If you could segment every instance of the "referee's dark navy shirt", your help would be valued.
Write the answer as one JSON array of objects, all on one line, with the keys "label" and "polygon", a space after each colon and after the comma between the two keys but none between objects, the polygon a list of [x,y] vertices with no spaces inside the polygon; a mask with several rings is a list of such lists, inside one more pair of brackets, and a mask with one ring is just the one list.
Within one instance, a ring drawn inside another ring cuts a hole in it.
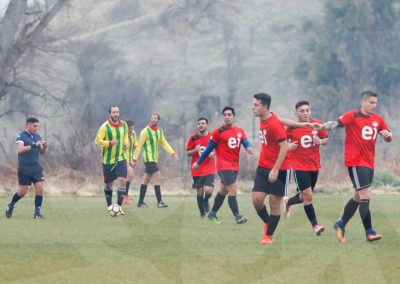
[{"label": "referee's dark navy shirt", "polygon": [[[39,163],[39,147],[35,147],[27,152],[18,154],[18,160],[19,164],[35,163]],[[40,135],[36,133],[36,134],[31,135],[26,130],[17,135],[16,142],[16,143],[20,143],[23,142],[25,146],[29,146],[41,140],[41,139]]]}]

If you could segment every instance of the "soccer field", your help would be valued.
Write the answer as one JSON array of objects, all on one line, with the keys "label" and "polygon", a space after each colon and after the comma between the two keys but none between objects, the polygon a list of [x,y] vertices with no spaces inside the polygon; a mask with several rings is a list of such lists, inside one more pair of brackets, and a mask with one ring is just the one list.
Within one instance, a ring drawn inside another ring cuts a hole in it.
[{"label": "soccer field", "polygon": [[[271,246],[260,244],[263,225],[252,206],[250,194],[238,196],[240,211],[249,219],[246,224],[236,225],[226,200],[218,215],[223,224],[217,225],[199,218],[195,196],[164,196],[170,207],[165,209],[155,209],[155,198],[150,196],[145,200],[152,208],[140,209],[133,205],[124,207],[125,216],[112,218],[107,215],[104,197],[63,197],[45,198],[42,211],[47,220],[32,220],[34,198],[28,197],[23,199],[16,205],[12,219],[6,219],[3,212],[0,218],[1,237],[0,254],[0,283],[398,283],[400,276],[400,208],[400,196],[373,196],[371,204],[373,226],[384,238],[371,244],[366,241],[358,212],[347,225],[346,244],[338,243],[332,224],[341,216],[344,205],[351,195],[340,196],[315,194],[314,201],[319,223],[327,228],[321,237],[314,236],[301,204],[292,207],[291,219],[282,218],[275,234],[275,244]],[[0,204],[5,209],[8,199],[0,197]]]}]

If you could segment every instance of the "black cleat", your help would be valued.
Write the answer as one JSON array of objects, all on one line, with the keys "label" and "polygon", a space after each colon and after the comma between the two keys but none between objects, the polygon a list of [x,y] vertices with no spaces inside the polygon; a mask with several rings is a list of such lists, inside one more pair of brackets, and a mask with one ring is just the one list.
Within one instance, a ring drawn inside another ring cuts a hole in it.
[{"label": "black cleat", "polygon": [[160,208],[165,208],[169,206],[162,201],[161,201],[159,202],[157,207]]},{"label": "black cleat", "polygon": [[137,206],[139,208],[149,208],[149,207],[146,203],[142,202],[144,203],[138,203]]},{"label": "black cleat", "polygon": [[13,212],[14,206],[11,206],[10,203],[11,203],[10,201],[7,205],[6,210],[6,216],[7,218],[11,218]]},{"label": "black cleat", "polygon": [[33,219],[46,219],[44,216],[39,213],[35,213],[33,216]]}]

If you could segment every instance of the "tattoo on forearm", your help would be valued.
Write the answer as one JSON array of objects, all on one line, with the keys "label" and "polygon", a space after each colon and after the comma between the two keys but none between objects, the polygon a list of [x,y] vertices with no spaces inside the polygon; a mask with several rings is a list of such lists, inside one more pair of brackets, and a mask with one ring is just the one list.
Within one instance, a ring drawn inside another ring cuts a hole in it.
[{"label": "tattoo on forearm", "polygon": [[329,121],[322,124],[322,129],[325,130],[333,130],[339,127],[339,122],[337,121]]}]

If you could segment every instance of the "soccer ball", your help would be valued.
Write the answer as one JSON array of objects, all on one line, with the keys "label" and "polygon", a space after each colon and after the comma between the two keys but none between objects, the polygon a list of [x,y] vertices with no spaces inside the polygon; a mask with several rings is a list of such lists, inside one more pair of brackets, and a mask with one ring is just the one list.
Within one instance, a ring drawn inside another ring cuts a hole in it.
[{"label": "soccer ball", "polygon": [[116,204],[113,204],[108,207],[108,214],[112,217],[116,217],[121,215],[121,210],[122,212],[120,205]]}]

